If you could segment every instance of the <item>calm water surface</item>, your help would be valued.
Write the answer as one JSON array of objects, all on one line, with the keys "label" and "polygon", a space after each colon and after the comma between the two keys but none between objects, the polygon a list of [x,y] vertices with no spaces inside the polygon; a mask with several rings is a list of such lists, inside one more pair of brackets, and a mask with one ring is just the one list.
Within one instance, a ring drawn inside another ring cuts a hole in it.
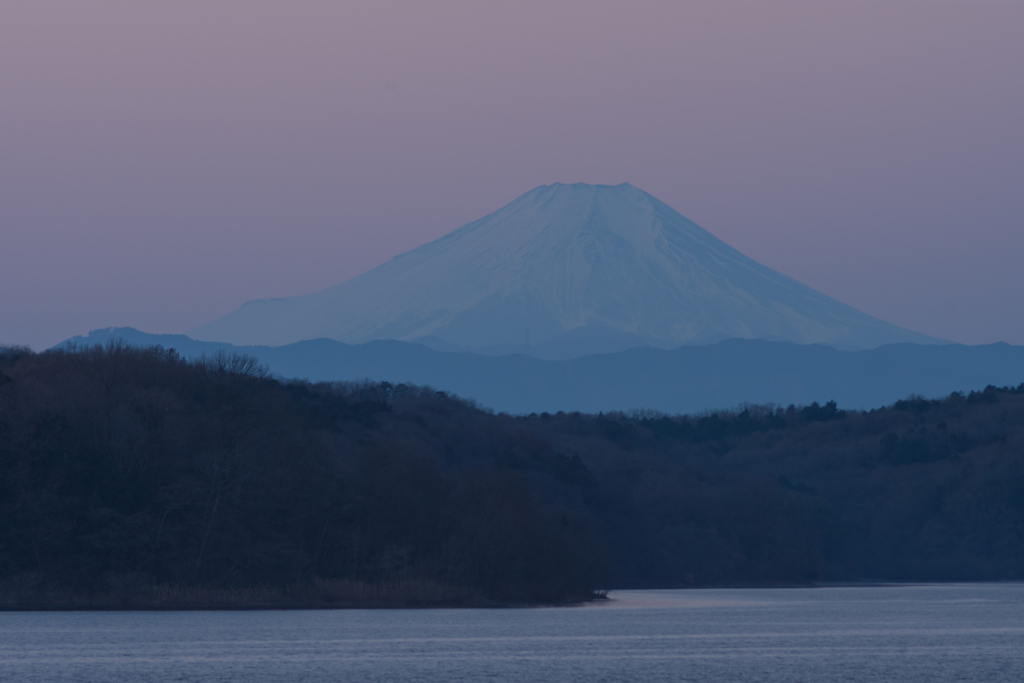
[{"label": "calm water surface", "polygon": [[638,681],[800,681],[828,683],[838,681],[1024,681],[1024,583],[799,589],[753,589],[615,592],[608,603],[584,607],[493,610],[396,610],[212,612],[0,612],[0,681],[148,682],[232,681],[263,682],[376,681]]}]

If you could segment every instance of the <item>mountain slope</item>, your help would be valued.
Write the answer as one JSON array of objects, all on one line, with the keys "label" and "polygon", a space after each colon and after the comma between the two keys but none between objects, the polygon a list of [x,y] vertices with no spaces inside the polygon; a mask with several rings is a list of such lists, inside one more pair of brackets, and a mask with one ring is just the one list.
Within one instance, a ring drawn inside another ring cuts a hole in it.
[{"label": "mountain slope", "polygon": [[875,319],[749,259],[652,196],[630,186],[555,185],[537,187],[496,212],[343,283],[317,293],[292,298],[254,301],[189,333],[195,339],[245,344],[279,345],[323,337],[356,344],[376,339],[420,341],[436,347],[480,351],[561,344],[572,348],[595,338],[604,340],[603,351],[649,344],[665,348],[729,338],[756,338],[829,344],[844,348],[869,348],[896,342],[930,343],[936,340]]}]

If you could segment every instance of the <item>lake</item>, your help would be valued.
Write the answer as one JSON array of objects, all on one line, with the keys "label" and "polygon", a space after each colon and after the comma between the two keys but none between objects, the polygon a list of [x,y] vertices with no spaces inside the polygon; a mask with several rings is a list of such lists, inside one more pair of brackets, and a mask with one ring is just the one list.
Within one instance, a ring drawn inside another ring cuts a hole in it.
[{"label": "lake", "polygon": [[608,602],[578,607],[514,609],[146,612],[0,612],[0,681],[148,682],[233,681],[261,682],[378,681],[587,681],[677,682],[682,681],[903,681],[1024,681],[1024,584],[960,584],[782,589],[716,589],[613,592]]}]

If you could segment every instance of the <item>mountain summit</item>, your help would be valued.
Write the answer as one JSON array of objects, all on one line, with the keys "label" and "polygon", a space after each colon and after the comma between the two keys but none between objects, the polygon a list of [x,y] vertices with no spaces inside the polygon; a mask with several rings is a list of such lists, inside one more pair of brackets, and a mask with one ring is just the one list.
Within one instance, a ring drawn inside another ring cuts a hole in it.
[{"label": "mountain summit", "polygon": [[646,345],[667,348],[728,338],[758,338],[828,344],[841,348],[869,348],[896,342],[934,343],[938,340],[878,320],[758,263],[734,249],[654,197],[630,185],[556,184],[538,187],[495,212],[338,285],[313,294],[289,298],[252,301],[225,316],[189,332],[193,338],[247,345],[281,345],[312,338],[331,338],[353,344],[381,338],[417,341],[436,347],[487,352],[545,349],[560,357]]}]

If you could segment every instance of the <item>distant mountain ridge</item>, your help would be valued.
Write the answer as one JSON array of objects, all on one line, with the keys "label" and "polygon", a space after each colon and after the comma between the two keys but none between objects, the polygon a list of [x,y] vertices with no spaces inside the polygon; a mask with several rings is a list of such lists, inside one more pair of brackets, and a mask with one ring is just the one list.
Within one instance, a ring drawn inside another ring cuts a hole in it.
[{"label": "distant mountain ridge", "polygon": [[841,351],[825,345],[806,345],[758,340],[729,340],[710,345],[682,347],[669,351],[645,347],[560,361],[546,361],[521,354],[502,356],[441,352],[416,344],[387,340],[351,345],[327,339],[309,340],[281,347],[259,346],[238,347],[224,343],[197,341],[183,335],[151,335],[129,328],[110,328],[67,340],[62,345],[96,345],[120,338],[131,345],[172,347],[188,359],[223,352],[252,355],[282,377],[324,381],[367,380],[426,385],[475,400],[487,408],[512,413],[572,411],[590,412],[647,409],[670,413],[694,413],[747,403],[804,404],[834,400],[843,408],[868,409],[890,404],[914,393],[935,399],[956,391],[982,390],[986,385],[1015,386],[1024,381],[1024,347],[1001,343],[981,346],[896,344],[865,351]]},{"label": "distant mountain ridge", "polygon": [[886,323],[820,293],[745,256],[654,197],[630,185],[556,184],[538,187],[491,214],[338,285],[313,294],[282,299],[252,301],[225,316],[188,332],[193,339],[248,345],[276,346],[324,337],[355,344],[381,339],[419,342],[438,349],[496,353],[522,351],[543,357],[565,358],[642,346],[665,348],[737,338],[830,344],[839,348],[862,349],[903,342],[936,344],[939,340]]}]

